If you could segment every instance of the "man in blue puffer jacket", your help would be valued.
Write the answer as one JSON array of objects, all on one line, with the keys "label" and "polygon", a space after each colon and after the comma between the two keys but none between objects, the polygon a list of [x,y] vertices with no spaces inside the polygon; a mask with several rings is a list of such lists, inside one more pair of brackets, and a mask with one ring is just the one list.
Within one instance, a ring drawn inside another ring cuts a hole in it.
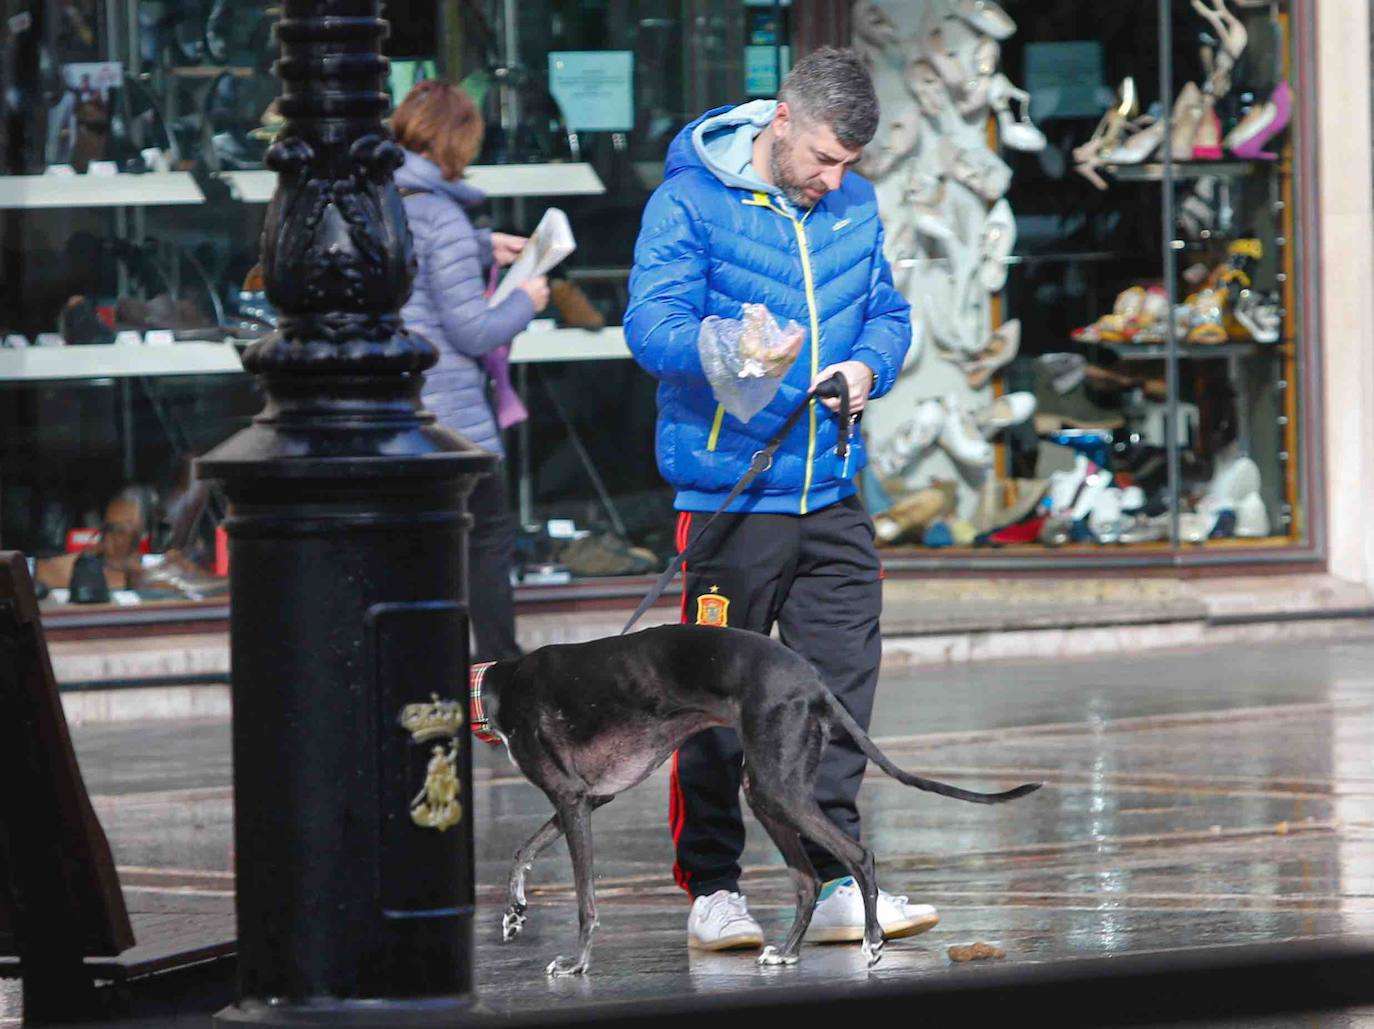
[{"label": "man in blue puffer jacket", "polygon": [[[873,186],[848,171],[876,131],[878,102],[866,69],[852,51],[824,48],[802,59],[784,81],[778,99],[713,110],[682,130],[669,148],[664,180],[646,206],[636,250],[624,331],[638,362],[659,380],[658,467],[676,491],[679,549],[693,541],[757,453],[817,384],[840,370],[849,384],[852,412],[891,389],[912,340],[909,305],[892,285]],[[865,462],[860,438],[834,414],[839,402],[814,400],[765,470],[711,527],[685,573],[682,620],[769,632],[776,623],[783,641],[809,659],[858,723],[869,726],[880,657],[881,574],[870,519],[855,494],[854,477]],[[676,880],[694,899],[688,925],[689,945],[710,950],[759,947],[763,935],[737,888],[745,833],[740,810],[741,747],[733,731],[716,728],[689,739],[673,759],[670,816],[676,851]],[[769,406],[745,423],[726,413],[713,394],[698,357],[697,332],[707,315],[739,319],[743,303],[763,303],[780,324],[793,319],[807,331],[801,351]],[[863,933],[863,900],[840,862],[806,840],[806,853],[824,883],[807,938],[817,942],[859,941]],[[866,763],[863,754],[846,738],[832,740],[821,763],[816,797],[829,818],[855,838],[860,837],[856,797]],[[921,932],[939,921],[933,908],[881,893],[878,914],[888,938]],[[836,454],[841,433],[854,436],[845,458]]]}]

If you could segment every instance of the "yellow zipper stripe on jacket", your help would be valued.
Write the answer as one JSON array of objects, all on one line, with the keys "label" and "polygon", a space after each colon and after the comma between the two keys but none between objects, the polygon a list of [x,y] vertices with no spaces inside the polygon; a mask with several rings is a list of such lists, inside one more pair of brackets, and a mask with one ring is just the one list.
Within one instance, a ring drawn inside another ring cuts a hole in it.
[{"label": "yellow zipper stripe on jacket", "polygon": [[[804,224],[805,217],[798,219],[786,211],[779,208],[772,208],[791,222],[799,244],[811,329],[811,381],[819,372],[819,339],[820,329],[809,250]],[[817,437],[816,401],[814,397],[809,401],[809,419],[807,459],[799,514],[805,515],[808,511],[809,491],[812,483]]]},{"label": "yellow zipper stripe on jacket", "polygon": [[[787,211],[773,205],[768,195],[762,192],[755,192],[752,197],[742,198],[741,202],[747,205],[765,207],[789,220],[798,239],[811,328],[811,380],[819,371],[819,323],[808,244],[803,223],[806,216],[799,220]],[[802,495],[799,510],[800,515],[808,513],[808,497],[813,475],[813,468],[817,438],[816,400],[812,398],[809,402],[809,423],[807,456]],[[708,443],[708,451],[714,450],[724,409],[719,407]]]},{"label": "yellow zipper stripe on jacket", "polygon": [[716,450],[725,412],[724,405],[718,403],[708,439],[707,448],[708,453]]}]

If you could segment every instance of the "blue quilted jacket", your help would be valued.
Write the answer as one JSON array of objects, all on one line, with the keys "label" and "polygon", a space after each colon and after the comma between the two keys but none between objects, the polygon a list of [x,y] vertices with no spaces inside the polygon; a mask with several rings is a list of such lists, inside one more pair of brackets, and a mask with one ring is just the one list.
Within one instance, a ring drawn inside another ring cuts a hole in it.
[{"label": "blue quilted jacket", "polygon": [[487,273],[492,263],[490,231],[474,228],[467,211],[486,201],[483,192],[460,180],[446,181],[437,165],[420,155],[406,151],[404,165],[395,174],[396,185],[410,193],[404,202],[417,258],[417,272],[412,293],[400,312],[409,330],[429,340],[438,349],[439,361],[425,375],[421,399],[442,425],[455,430],[480,447],[502,454],[499,432],[488,397],[488,376],[479,359],[520,333],[535,316],[534,304],[523,290],[516,290],[496,307],[489,306],[485,294]]},{"label": "blue quilted jacket", "polygon": [[[828,365],[852,358],[874,369],[873,398],[892,388],[912,339],[909,305],[895,289],[882,251],[883,237],[873,187],[852,171],[810,211],[795,210],[780,192],[757,179],[748,163],[753,140],[771,120],[776,102],[756,101],[738,107],[713,110],[682,130],[668,150],[664,181],[647,204],[637,242],[624,327],[628,345],[638,362],[659,380],[656,445],[659,470],[676,489],[678,510],[715,510],[747,469],[751,458],[804,399],[813,375]],[[807,329],[807,341],[771,404],[744,424],[723,411],[713,394],[698,359],[697,332],[706,315],[737,318],[744,302],[764,303],[781,324],[790,318]],[[838,417],[815,400],[778,450],[773,463],[729,508],[733,511],[803,514],[831,505],[855,492],[853,478],[866,460],[858,433],[845,460],[837,457]]]}]

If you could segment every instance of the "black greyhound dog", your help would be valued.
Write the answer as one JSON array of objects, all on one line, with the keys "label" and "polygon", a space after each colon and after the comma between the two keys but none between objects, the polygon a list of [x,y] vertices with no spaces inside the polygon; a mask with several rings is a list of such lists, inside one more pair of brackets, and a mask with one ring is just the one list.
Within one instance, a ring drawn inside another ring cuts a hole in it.
[{"label": "black greyhound dog", "polygon": [[525,877],[538,853],[561,835],[567,836],[579,905],[580,951],[576,959],[557,957],[546,969],[553,976],[582,974],[588,970],[592,935],[597,923],[592,867],[590,812],[646,778],[692,734],[715,725],[736,729],[744,746],[744,792],[753,811],[782,853],[797,888],[797,914],[782,949],[764,948],[759,964],[795,964],[821,885],[800,841],[803,835],[827,848],[853,875],[863,895],[866,919],[863,949],[870,965],[879,961],[884,938],[877,916],[876,862],[871,851],[838,829],[822,812],[813,793],[821,752],[835,728],[849,735],[883,771],[904,784],[957,799],[984,804],[1005,802],[1039,789],[1038,782],[991,794],[973,792],[912,775],[893,764],[828,690],[807,660],[768,636],[731,628],[676,624],[579,644],[546,646],[523,657],[475,667],[471,682],[473,730],[481,738],[504,743],[521,772],[547,795],[557,812],[517,851],[510,876],[502,937],[513,940],[526,922]]}]

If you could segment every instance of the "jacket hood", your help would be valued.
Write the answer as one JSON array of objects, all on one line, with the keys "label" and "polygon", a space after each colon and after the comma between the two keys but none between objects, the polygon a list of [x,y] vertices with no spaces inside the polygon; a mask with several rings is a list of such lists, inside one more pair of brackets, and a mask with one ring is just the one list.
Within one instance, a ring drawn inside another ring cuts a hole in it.
[{"label": "jacket hood", "polygon": [[447,194],[466,208],[472,208],[485,202],[486,194],[479,189],[461,180],[450,181],[443,178],[441,170],[435,163],[424,157],[404,149],[404,165],[395,172],[395,182],[398,187]]},{"label": "jacket hood", "polygon": [[763,182],[749,166],[754,140],[771,122],[777,107],[776,100],[756,100],[738,106],[718,108],[708,112],[681,130],[670,146],[665,165],[665,178],[686,167],[703,166],[726,186],[754,191],[778,193],[777,187]]}]

